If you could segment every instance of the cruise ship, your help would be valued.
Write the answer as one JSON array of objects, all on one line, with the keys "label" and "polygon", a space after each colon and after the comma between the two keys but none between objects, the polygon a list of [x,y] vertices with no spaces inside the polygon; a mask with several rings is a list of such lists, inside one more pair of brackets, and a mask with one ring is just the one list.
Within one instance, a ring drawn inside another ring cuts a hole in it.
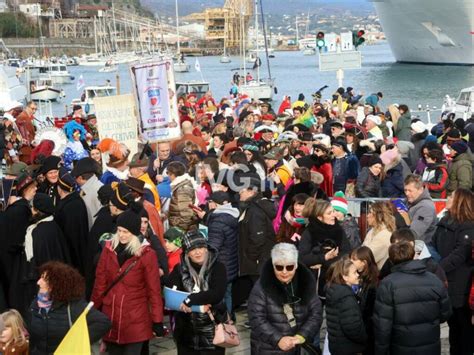
[{"label": "cruise ship", "polygon": [[474,65],[474,0],[372,0],[381,22],[384,32],[397,61],[409,63],[446,64]]}]

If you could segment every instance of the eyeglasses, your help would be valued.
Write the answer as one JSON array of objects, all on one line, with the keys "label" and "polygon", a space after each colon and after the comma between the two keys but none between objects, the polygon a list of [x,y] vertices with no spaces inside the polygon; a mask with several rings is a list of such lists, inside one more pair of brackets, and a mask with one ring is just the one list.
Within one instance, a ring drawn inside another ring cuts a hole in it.
[{"label": "eyeglasses", "polygon": [[281,272],[285,269],[286,271],[290,272],[294,270],[295,269],[295,265],[293,264],[289,264],[291,265],[274,265],[275,270]]}]

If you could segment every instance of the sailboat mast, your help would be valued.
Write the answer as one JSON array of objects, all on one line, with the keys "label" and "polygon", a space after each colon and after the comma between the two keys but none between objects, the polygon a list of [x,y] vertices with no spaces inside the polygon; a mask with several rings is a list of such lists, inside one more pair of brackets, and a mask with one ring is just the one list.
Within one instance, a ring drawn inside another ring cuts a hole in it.
[{"label": "sailboat mast", "polygon": [[241,35],[242,41],[242,48],[243,56],[242,54],[243,62],[243,72],[244,82],[245,86],[247,84],[246,67],[246,35],[244,25],[244,21],[243,4],[243,0],[241,0],[241,31],[242,37]]},{"label": "sailboat mast", "polygon": [[255,39],[256,43],[255,47],[256,53],[257,75],[257,82],[260,82],[260,77],[259,52],[259,44],[258,31],[259,33],[258,26],[258,0],[255,0]]},{"label": "sailboat mast", "polygon": [[265,52],[266,56],[267,67],[268,71],[269,81],[271,82],[272,79],[271,74],[270,63],[268,53],[268,48],[266,31],[264,14],[263,9],[263,0],[260,0],[260,7],[262,20],[262,24],[264,35]]},{"label": "sailboat mast", "polygon": [[179,55],[180,53],[180,43],[179,26],[179,21],[178,4],[178,0],[175,0],[175,4],[176,20],[177,39],[177,51]]}]

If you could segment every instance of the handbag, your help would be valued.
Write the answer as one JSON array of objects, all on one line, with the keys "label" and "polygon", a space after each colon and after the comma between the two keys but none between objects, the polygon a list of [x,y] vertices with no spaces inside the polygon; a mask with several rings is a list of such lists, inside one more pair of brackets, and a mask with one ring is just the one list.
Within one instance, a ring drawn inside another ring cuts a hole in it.
[{"label": "handbag", "polygon": [[217,324],[216,325],[215,319],[211,311],[209,311],[208,314],[215,326],[215,333],[213,341],[213,345],[225,348],[237,347],[240,343],[239,335],[235,326],[227,313],[227,321]]}]

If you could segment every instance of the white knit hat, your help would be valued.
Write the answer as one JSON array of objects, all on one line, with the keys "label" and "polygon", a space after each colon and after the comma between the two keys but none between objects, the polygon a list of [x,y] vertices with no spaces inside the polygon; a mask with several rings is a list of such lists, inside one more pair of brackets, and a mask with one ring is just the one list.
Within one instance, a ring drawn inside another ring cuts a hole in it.
[{"label": "white knit hat", "polygon": [[375,123],[377,126],[381,124],[382,122],[380,117],[375,115],[368,115],[366,118],[366,120],[369,120]]},{"label": "white knit hat", "polygon": [[411,129],[416,133],[422,133],[427,130],[427,128],[426,124],[421,121],[416,121],[411,124]]}]

